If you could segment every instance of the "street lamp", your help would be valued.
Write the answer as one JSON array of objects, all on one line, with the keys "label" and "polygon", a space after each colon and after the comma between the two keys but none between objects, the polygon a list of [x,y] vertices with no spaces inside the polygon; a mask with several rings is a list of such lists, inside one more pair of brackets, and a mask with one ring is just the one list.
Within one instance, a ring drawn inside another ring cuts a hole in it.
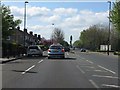
[{"label": "street lamp", "polygon": [[111,1],[108,1],[109,5],[109,26],[108,39],[108,48],[107,53],[109,56],[109,51],[110,39],[110,18],[111,6]]},{"label": "street lamp", "polygon": [[25,46],[25,37],[26,25],[26,5],[28,2],[29,1],[25,1],[24,6],[24,48]]}]

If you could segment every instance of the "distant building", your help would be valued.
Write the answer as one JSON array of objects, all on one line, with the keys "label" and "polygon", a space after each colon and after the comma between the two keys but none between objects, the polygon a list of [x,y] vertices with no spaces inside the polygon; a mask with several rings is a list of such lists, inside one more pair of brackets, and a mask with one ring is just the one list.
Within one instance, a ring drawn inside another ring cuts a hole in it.
[{"label": "distant building", "polygon": [[34,36],[32,31],[31,30],[29,34],[26,29],[25,31],[20,30],[20,28],[18,28],[14,30],[14,34],[10,36],[9,37],[9,42],[15,43],[20,45],[23,46],[24,46],[24,34],[25,36],[25,45],[26,47],[30,45],[32,45],[39,44],[41,39],[40,35],[34,34]]}]

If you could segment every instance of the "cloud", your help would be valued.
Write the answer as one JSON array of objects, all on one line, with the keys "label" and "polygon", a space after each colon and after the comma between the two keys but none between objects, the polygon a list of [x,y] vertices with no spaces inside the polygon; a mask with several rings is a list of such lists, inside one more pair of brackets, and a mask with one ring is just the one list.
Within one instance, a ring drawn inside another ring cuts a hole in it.
[{"label": "cloud", "polygon": [[53,10],[53,13],[57,15],[70,16],[75,15],[76,14],[78,10],[77,9],[69,8],[65,9],[67,8],[57,8]]},{"label": "cloud", "polygon": [[[50,14],[50,9],[49,9],[45,7],[41,7],[29,6],[29,4],[26,8],[26,12],[28,16],[33,17],[37,16],[41,15],[39,16],[44,15],[48,15],[49,12]],[[25,14],[24,13],[24,8],[22,8],[15,6],[10,6],[10,9],[13,14],[14,12],[14,15],[19,16],[23,15],[22,16]]]},{"label": "cloud", "polygon": [[10,6],[11,13],[12,13],[16,16],[23,16],[24,12],[24,8],[20,8],[16,6]]},{"label": "cloud", "polygon": [[[72,35],[73,35],[74,39],[74,41],[78,39],[81,31],[84,29],[85,29],[92,25],[99,24],[104,23],[102,24],[107,24],[108,22],[108,17],[107,19],[108,13],[108,11],[102,12],[96,12],[89,10],[79,10],[75,8],[58,8],[50,9],[46,7],[42,7],[28,6],[27,9],[27,15],[28,31],[32,31],[31,30],[35,33],[40,34],[44,37],[48,39],[49,38],[50,38],[53,28],[51,24],[53,23],[55,24],[54,27],[57,27],[62,29],[65,33],[65,40],[69,41],[69,36]],[[10,8],[12,12],[15,17],[15,19],[23,19],[24,9],[16,6],[11,6]]]},{"label": "cloud", "polygon": [[41,16],[48,15],[49,14],[51,10],[45,7],[37,7],[33,6],[32,8],[32,6],[28,6],[27,11],[28,16],[34,17],[35,16]]},{"label": "cloud", "polygon": [[39,18],[40,21],[44,23],[52,23],[50,24],[55,23],[59,23],[61,21],[61,17],[58,15],[54,15],[50,16],[43,16]]},{"label": "cloud", "polygon": [[44,26],[42,25],[38,25],[32,26],[31,24],[31,27],[28,27],[28,32],[33,31],[35,35],[36,34],[39,34],[47,39],[51,38],[51,35],[53,28],[51,25]]}]

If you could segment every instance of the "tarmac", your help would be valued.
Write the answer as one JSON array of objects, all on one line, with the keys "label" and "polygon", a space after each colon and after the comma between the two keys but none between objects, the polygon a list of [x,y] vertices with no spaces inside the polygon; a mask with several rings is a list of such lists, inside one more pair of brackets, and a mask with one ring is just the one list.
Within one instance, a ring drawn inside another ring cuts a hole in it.
[{"label": "tarmac", "polygon": [[[20,59],[25,56],[18,56],[20,57],[16,56],[18,57],[14,57],[4,58],[0,58],[0,64],[6,63],[12,61],[19,59]],[[91,53],[97,53],[105,55],[107,55],[108,57],[107,53],[94,52]],[[118,55],[113,55],[115,54],[111,53],[109,55],[110,56],[118,57]],[[89,53],[89,52],[88,51],[88,53]]]}]

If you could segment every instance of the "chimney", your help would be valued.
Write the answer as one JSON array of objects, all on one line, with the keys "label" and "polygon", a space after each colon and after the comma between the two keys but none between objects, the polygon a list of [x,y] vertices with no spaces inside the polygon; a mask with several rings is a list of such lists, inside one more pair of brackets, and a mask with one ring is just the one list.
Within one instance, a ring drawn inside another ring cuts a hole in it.
[{"label": "chimney", "polygon": [[30,31],[30,35],[33,35],[33,33],[34,32]]},{"label": "chimney", "polygon": [[37,34],[34,34],[35,37],[37,37]]},{"label": "chimney", "polygon": [[20,30],[20,27],[18,25],[17,30]]},{"label": "chimney", "polygon": [[24,29],[24,32],[27,33],[27,29]]},{"label": "chimney", "polygon": [[38,39],[41,40],[41,35],[38,35]]}]

